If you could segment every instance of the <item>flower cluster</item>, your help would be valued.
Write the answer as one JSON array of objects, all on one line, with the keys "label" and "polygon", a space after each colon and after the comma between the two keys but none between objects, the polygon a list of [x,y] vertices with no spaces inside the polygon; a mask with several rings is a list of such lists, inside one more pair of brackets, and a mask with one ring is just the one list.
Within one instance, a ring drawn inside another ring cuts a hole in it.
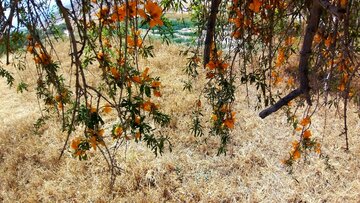
[{"label": "flower cluster", "polygon": [[293,162],[301,158],[301,155],[304,154],[308,153],[309,151],[313,151],[320,155],[321,151],[321,147],[320,145],[315,138],[312,138],[312,133],[310,129],[309,130],[311,123],[311,118],[307,116],[308,117],[304,117],[298,124],[296,120],[294,124],[295,130],[297,132],[299,132],[300,136],[300,141],[293,141],[292,144],[292,149],[291,149],[289,158],[285,160],[283,160],[283,163],[288,166],[292,166]]},{"label": "flower cluster", "polygon": [[96,15],[99,20],[104,24],[112,24],[112,23],[125,21],[126,18],[135,18],[140,17],[149,22],[150,29],[156,26],[162,26],[163,22],[161,19],[162,13],[162,9],[157,3],[150,0],[144,2],[138,0],[128,1],[128,4],[124,3],[120,5],[114,5],[112,9],[105,7],[100,8]]}]

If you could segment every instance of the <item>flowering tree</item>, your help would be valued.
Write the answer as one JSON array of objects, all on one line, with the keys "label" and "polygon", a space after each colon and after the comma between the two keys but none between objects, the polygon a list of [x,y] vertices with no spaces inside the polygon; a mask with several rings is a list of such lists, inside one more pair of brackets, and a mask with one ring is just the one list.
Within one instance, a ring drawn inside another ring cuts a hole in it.
[{"label": "flowering tree", "polygon": [[[198,35],[197,43],[183,53],[189,60],[185,72],[190,76],[184,88],[190,90],[199,73],[199,68],[204,68],[208,81],[195,104],[193,124],[191,129],[196,137],[204,134],[200,118],[203,114],[201,99],[206,98],[212,109],[210,134],[219,135],[221,142],[219,153],[225,153],[230,134],[235,124],[235,113],[232,108],[235,101],[236,82],[240,79],[241,84],[256,86],[258,102],[257,108],[268,107],[258,114],[262,119],[281,108],[285,109],[288,119],[299,136],[299,140],[294,141],[290,156],[284,163],[290,165],[303,154],[312,150],[320,154],[320,145],[312,136],[310,127],[312,115],[320,105],[339,104],[340,100],[344,100],[344,133],[346,140],[346,148],[349,148],[346,117],[348,101],[353,100],[359,105],[359,2],[350,0],[279,1],[273,0],[222,0],[201,1],[169,0],[69,0],[70,4],[65,6],[61,0],[56,0],[51,3],[41,0],[13,0],[0,3],[0,27],[1,53],[6,55],[7,63],[10,63],[10,54],[14,54],[26,44],[25,51],[32,56],[36,65],[37,81],[37,94],[43,101],[46,106],[45,111],[57,111],[62,119],[62,129],[68,133],[60,157],[69,144],[74,156],[81,160],[87,158],[87,152],[91,149],[100,151],[109,166],[112,183],[120,169],[116,162],[117,149],[126,142],[143,140],[157,154],[162,153],[165,145],[171,146],[169,138],[155,133],[155,129],[169,124],[170,117],[162,112],[153,97],[162,97],[160,78],[151,75],[151,67],[140,67],[139,58],[153,56],[153,46],[145,42],[150,30],[159,29],[164,36],[171,26],[164,15],[167,11],[190,12]],[[71,52],[71,70],[74,74],[75,84],[70,83],[71,79],[62,77],[58,70],[63,69],[55,59],[53,44],[58,38],[57,21],[57,13],[64,22],[69,35],[69,44]],[[92,64],[96,64],[101,73],[98,77],[100,81],[97,85],[90,85],[85,70]],[[117,118],[117,122],[112,125],[110,135],[104,135],[103,115],[113,113]],[[0,67],[0,73],[11,85],[14,79],[8,71]],[[304,116],[296,118],[297,107],[307,105]],[[78,128],[83,128],[83,133],[75,138],[70,137]],[[290,59],[298,60],[296,67],[291,66]],[[26,89],[26,84],[22,84],[17,88]],[[316,95],[316,108],[311,108],[314,101]],[[53,2],[56,9],[51,9]],[[291,104],[294,99],[295,105]]]}]

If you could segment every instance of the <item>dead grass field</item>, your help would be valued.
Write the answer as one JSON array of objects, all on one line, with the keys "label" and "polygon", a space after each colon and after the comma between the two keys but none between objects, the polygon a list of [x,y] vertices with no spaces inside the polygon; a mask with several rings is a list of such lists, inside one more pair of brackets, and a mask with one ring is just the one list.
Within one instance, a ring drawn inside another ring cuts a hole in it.
[{"label": "dead grass field", "polygon": [[[129,143],[125,157],[125,146],[121,149],[123,153],[118,159],[125,172],[118,177],[113,191],[109,191],[109,175],[106,164],[98,152],[93,153],[88,161],[79,161],[72,158],[68,151],[60,161],[57,160],[66,135],[60,131],[60,125],[56,118],[51,119],[38,135],[33,134],[33,124],[40,114],[34,90],[30,87],[28,92],[21,94],[7,87],[5,79],[0,79],[0,126],[0,202],[175,202],[360,202],[360,124],[358,116],[350,108],[349,117],[350,152],[343,152],[344,138],[339,136],[342,130],[341,120],[335,117],[333,112],[328,112],[327,124],[324,129],[324,109],[317,113],[313,118],[312,131],[322,144],[322,156],[310,155],[307,162],[301,161],[295,164],[293,173],[289,174],[280,162],[287,154],[295,137],[291,135],[291,128],[286,122],[286,115],[280,111],[264,120],[260,119],[253,107],[249,107],[246,100],[244,86],[239,86],[237,90],[236,115],[236,123],[227,156],[216,156],[218,142],[216,138],[205,136],[209,139],[204,143],[204,138],[194,138],[189,131],[192,107],[203,79],[200,79],[193,94],[182,91],[183,86],[182,82],[186,77],[182,71],[186,61],[178,56],[180,48],[175,45],[156,45],[156,57],[142,62],[151,68],[151,74],[161,76],[163,97],[158,101],[165,112],[171,115],[173,119],[170,126],[163,131],[170,136],[174,146],[172,153],[168,152],[157,158],[143,143]],[[70,65],[67,56],[66,43],[58,43],[58,48],[63,47],[59,54],[65,68]],[[28,70],[21,74],[24,80],[30,82],[36,76]],[[96,83],[96,74],[88,73]]]}]

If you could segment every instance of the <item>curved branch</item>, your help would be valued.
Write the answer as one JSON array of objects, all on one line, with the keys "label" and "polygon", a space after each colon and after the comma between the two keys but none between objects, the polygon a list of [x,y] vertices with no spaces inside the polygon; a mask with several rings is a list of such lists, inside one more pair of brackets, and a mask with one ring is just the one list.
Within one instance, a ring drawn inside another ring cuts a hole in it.
[{"label": "curved branch", "polygon": [[275,112],[281,108],[283,106],[288,104],[289,102],[302,94],[302,92],[300,88],[298,88],[294,90],[286,96],[281,99],[273,105],[271,107],[267,108],[264,110],[260,112],[259,116],[263,119],[274,112]]},{"label": "curved branch", "polygon": [[302,48],[300,53],[299,68],[299,73],[300,86],[298,89],[294,90],[286,96],[280,100],[272,106],[260,112],[259,116],[263,119],[272,113],[278,110],[289,102],[302,94],[304,95],[308,105],[311,105],[310,90],[309,80],[308,76],[309,68],[308,69],[309,63],[309,59],[311,55],[313,38],[318,28],[319,23],[322,10],[321,6],[318,1],[314,1],[312,7],[308,20],[308,24],[307,26]]}]

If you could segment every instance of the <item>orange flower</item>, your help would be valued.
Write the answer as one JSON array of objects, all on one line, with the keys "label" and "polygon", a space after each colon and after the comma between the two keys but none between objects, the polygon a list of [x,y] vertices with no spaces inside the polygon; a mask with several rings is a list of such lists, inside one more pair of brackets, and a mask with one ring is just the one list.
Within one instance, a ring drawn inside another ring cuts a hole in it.
[{"label": "orange flower", "polygon": [[300,125],[304,126],[308,125],[311,121],[310,117],[305,117],[305,119],[304,117],[300,123]]},{"label": "orange flower", "polygon": [[212,70],[216,68],[216,63],[215,62],[211,60],[211,62],[210,60],[206,66],[207,67],[211,70]]},{"label": "orange flower", "polygon": [[44,65],[47,65],[51,63],[51,58],[48,54],[41,52],[40,53],[39,57],[36,57],[36,59],[34,59],[36,63],[40,63]]},{"label": "orange flower", "polygon": [[100,129],[99,131],[98,129],[97,135],[102,136],[104,135],[104,129]]},{"label": "orange flower", "polygon": [[157,88],[160,87],[161,83],[162,82],[157,81],[153,81],[151,84],[151,85],[153,88]]},{"label": "orange flower", "polygon": [[75,154],[75,156],[80,156],[84,154],[85,152],[82,150],[78,150]]},{"label": "orange flower", "polygon": [[243,15],[242,15],[240,11],[241,16],[240,14],[240,17],[239,15],[235,18],[231,18],[230,17],[229,22],[234,24],[236,28],[240,28],[241,27]]},{"label": "orange flower", "polygon": [[97,17],[102,20],[107,16],[109,12],[109,8],[108,7],[104,7],[100,9],[96,14]]},{"label": "orange flower", "polygon": [[155,106],[152,102],[148,101],[147,101],[143,103],[142,106],[142,107],[144,110],[149,112],[152,111]]},{"label": "orange flower", "polygon": [[235,112],[232,112],[230,117],[226,119],[225,118],[224,124],[225,126],[232,129],[234,128],[235,116]]},{"label": "orange flower", "polygon": [[71,144],[71,148],[76,150],[77,148],[78,150],[78,147],[81,142],[81,138],[78,137],[76,138],[73,140],[72,140]]},{"label": "orange flower", "polygon": [[220,67],[224,72],[228,67],[230,65],[224,62],[221,62]]},{"label": "orange flower", "polygon": [[287,85],[291,87],[293,87],[295,84],[294,78],[291,76],[290,76],[287,81]]},{"label": "orange flower", "polygon": [[90,112],[93,113],[97,112],[97,109],[94,107],[90,107]]},{"label": "orange flower", "polygon": [[238,29],[234,31],[233,32],[231,36],[236,39],[239,39],[241,37],[241,33],[239,29]]},{"label": "orange flower", "polygon": [[321,153],[321,147],[320,143],[317,143],[315,148],[315,152],[319,154]]},{"label": "orange flower", "polygon": [[302,130],[302,127],[297,127],[295,130],[299,132],[300,131]]},{"label": "orange flower", "polygon": [[341,7],[345,8],[347,5],[347,0],[340,0],[340,3]]},{"label": "orange flower", "polygon": [[329,35],[327,39],[325,41],[325,45],[328,49],[331,45],[332,43],[332,37]]},{"label": "orange flower", "polygon": [[129,2],[129,9],[128,7],[130,17],[135,17],[137,13],[137,12],[139,9],[137,8],[138,2],[136,1],[138,0]]},{"label": "orange flower", "polygon": [[109,48],[113,46],[111,44],[109,40],[110,39],[105,38],[103,40],[104,45]]},{"label": "orange flower", "polygon": [[318,44],[319,43],[321,42],[322,38],[322,37],[319,33],[315,33],[317,34],[314,36],[314,42]]},{"label": "orange flower", "polygon": [[116,5],[114,9],[114,13],[111,16],[111,20],[115,22],[118,21],[124,21],[126,16],[126,10],[125,5],[118,6]]},{"label": "orange flower", "polygon": [[112,75],[115,79],[119,79],[120,77],[120,73],[119,72],[115,67],[111,67],[110,70],[110,71]]},{"label": "orange flower", "polygon": [[58,103],[58,108],[62,109],[63,107],[63,103],[61,102]]},{"label": "orange flower", "polygon": [[301,154],[299,150],[295,150],[293,153],[293,159],[296,160],[300,158],[301,156]]},{"label": "orange flower", "polygon": [[258,0],[253,0],[253,1],[251,4],[250,2],[249,9],[256,13],[258,13],[260,10],[260,8],[262,4],[262,2]]},{"label": "orange flower", "polygon": [[149,18],[148,17],[144,10],[142,9],[138,9],[138,12],[139,16],[145,19]]},{"label": "orange flower", "polygon": [[27,48],[27,52],[32,53],[30,54],[34,53],[34,47],[29,45]]},{"label": "orange flower", "polygon": [[227,104],[223,104],[220,109],[220,111],[224,113],[229,111],[229,105]]},{"label": "orange flower", "polygon": [[245,17],[244,24],[246,26],[250,26],[251,24],[251,20],[246,18]]},{"label": "orange flower", "polygon": [[283,50],[281,47],[278,52],[278,56],[277,58],[275,67],[280,67],[283,63],[285,59],[285,55]]},{"label": "orange flower", "polygon": [[159,97],[161,97],[161,95],[160,91],[155,90],[153,93],[154,93],[154,96]]},{"label": "orange flower", "polygon": [[93,149],[96,151],[97,143],[97,141],[95,140],[97,140],[96,137],[97,136],[92,136],[89,141]]},{"label": "orange flower", "polygon": [[140,116],[135,116],[135,121],[134,119],[135,124],[139,125],[141,123],[141,119]]},{"label": "orange flower", "polygon": [[342,92],[345,90],[345,84],[343,82],[338,86],[338,90]]},{"label": "orange flower", "polygon": [[113,110],[112,109],[111,105],[107,103],[107,105],[106,103],[103,110],[105,113],[109,113]]},{"label": "orange flower", "polygon": [[297,141],[293,141],[292,144],[294,152],[295,151],[295,149],[296,151],[299,146],[299,142]]},{"label": "orange flower", "polygon": [[141,84],[142,82],[141,78],[138,76],[134,76],[130,79],[132,79],[132,81],[137,82],[135,83]]},{"label": "orange flower", "polygon": [[310,130],[305,130],[303,134],[303,138],[305,139],[309,139],[311,136],[312,135]]},{"label": "orange flower", "polygon": [[140,36],[137,35],[135,40],[135,35],[134,37],[128,36],[127,37],[127,42],[129,47],[141,47],[142,43],[142,38],[141,40]]},{"label": "orange flower", "polygon": [[157,25],[161,26],[163,25],[163,21],[161,19],[162,13],[162,9],[158,4],[153,2],[154,1],[148,0],[145,5],[146,12],[147,11],[150,15],[150,22],[149,24],[150,28],[151,28]]},{"label": "orange flower", "polygon": [[149,69],[150,68],[146,67],[142,74],[142,77],[144,81],[148,81],[149,80],[149,76],[148,71],[149,73]]},{"label": "orange flower", "polygon": [[135,137],[137,140],[141,138],[141,136],[140,132],[137,132],[135,135]]},{"label": "orange flower", "polygon": [[218,119],[217,115],[213,114],[211,117],[211,118],[213,121],[217,121]]},{"label": "orange flower", "polygon": [[211,72],[207,72],[209,73],[206,73],[206,78],[210,79],[213,78],[214,78],[215,74]]},{"label": "orange flower", "polygon": [[28,41],[32,41],[33,39],[33,38],[29,33],[26,37]]},{"label": "orange flower", "polygon": [[114,129],[114,133],[117,138],[119,138],[123,132],[123,128],[119,126],[118,126]]},{"label": "orange flower", "polygon": [[61,95],[56,95],[55,97],[55,101],[58,102],[62,101],[61,100]]},{"label": "orange flower", "polygon": [[282,82],[284,80],[280,77],[276,77],[274,81],[274,85],[276,85]]},{"label": "orange flower", "polygon": [[97,59],[100,60],[104,60],[104,55],[101,51],[97,53]]}]

